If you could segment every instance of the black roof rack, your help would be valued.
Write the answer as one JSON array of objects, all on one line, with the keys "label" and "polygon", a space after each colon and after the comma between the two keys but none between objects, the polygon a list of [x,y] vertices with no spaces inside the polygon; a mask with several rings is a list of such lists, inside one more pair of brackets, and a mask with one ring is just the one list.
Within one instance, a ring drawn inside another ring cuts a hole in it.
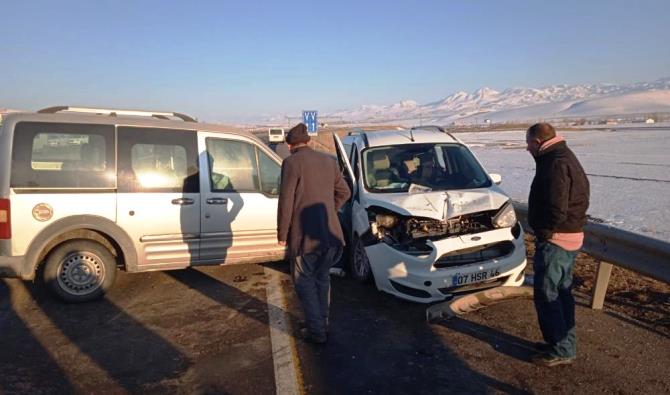
[{"label": "black roof rack", "polygon": [[187,122],[197,122],[196,118],[181,113],[175,112],[145,111],[141,110],[108,109],[102,108],[79,107],[65,106],[54,106],[39,110],[38,113],[49,113],[51,114],[64,111],[114,116],[120,115],[141,116],[152,117],[167,120],[171,117],[175,117]]},{"label": "black roof rack", "polygon": [[448,135],[453,139],[456,141],[461,142],[460,139],[459,139],[454,136],[449,132],[442,127],[441,126],[433,125],[423,125],[421,126],[416,126],[411,128],[410,130],[432,130],[447,134]]},{"label": "black roof rack", "polygon": [[443,133],[448,133],[445,129],[439,126],[435,125],[424,125],[420,126],[416,126],[411,128],[411,130],[436,130]]}]

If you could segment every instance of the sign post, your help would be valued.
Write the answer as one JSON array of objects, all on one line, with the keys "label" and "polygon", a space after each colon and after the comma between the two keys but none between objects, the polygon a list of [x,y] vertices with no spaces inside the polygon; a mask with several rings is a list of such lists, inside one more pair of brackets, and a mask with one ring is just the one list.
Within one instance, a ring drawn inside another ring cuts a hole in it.
[{"label": "sign post", "polygon": [[303,122],[307,127],[308,134],[311,136],[318,136],[318,120],[317,122],[318,111],[302,111]]}]

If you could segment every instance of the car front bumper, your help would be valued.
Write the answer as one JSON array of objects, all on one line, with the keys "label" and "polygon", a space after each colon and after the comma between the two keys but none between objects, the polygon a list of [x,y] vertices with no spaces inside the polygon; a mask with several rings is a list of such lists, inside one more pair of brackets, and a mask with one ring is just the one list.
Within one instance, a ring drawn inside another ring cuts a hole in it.
[{"label": "car front bumper", "polygon": [[[428,303],[442,301],[456,293],[496,286],[520,286],[524,280],[523,274],[526,264],[526,252],[522,231],[515,239],[509,227],[485,232],[447,238],[431,242],[432,252],[421,256],[410,255],[381,242],[365,248],[377,288],[399,298],[421,303]],[[506,241],[512,242],[514,247],[510,253],[502,257],[484,260],[459,266],[436,268],[435,263],[439,258],[448,253]]]}]

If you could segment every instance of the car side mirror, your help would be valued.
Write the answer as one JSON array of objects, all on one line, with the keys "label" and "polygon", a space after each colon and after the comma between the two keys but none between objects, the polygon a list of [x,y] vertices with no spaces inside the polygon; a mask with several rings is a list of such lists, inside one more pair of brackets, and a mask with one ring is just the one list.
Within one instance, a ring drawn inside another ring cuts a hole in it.
[{"label": "car side mirror", "polygon": [[489,176],[493,182],[493,183],[497,185],[501,184],[502,180],[502,176],[500,174],[496,173],[490,173]]}]

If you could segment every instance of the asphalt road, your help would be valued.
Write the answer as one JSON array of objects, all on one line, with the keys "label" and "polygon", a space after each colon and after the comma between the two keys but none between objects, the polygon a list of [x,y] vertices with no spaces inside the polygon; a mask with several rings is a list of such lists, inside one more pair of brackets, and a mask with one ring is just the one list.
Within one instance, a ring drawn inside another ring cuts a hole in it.
[{"label": "asphalt road", "polygon": [[[269,326],[289,338],[287,348],[298,376],[294,380],[299,392],[324,394],[347,393],[554,393],[670,393],[670,337],[645,329],[628,318],[588,309],[585,299],[579,297],[578,316],[579,357],[574,365],[548,369],[531,365],[532,343],[540,339],[531,300],[517,300],[484,309],[455,320],[429,324],[425,323],[425,306],[404,302],[376,291],[372,285],[359,284],[348,278],[333,278],[332,330],[327,346],[312,346],[293,336],[301,315],[284,263],[268,265],[243,265],[136,274],[120,273],[112,292],[102,301],[78,305],[65,305],[53,299],[40,285],[5,279],[0,282],[0,383],[1,393],[201,393],[270,394],[277,392],[276,370],[281,369]],[[278,286],[287,307],[268,304],[267,288]],[[288,327],[269,322],[270,310],[281,309]]]},{"label": "asphalt road", "polygon": [[174,393],[273,393],[275,389],[271,343],[269,337],[264,268],[252,264],[228,268],[214,267],[191,270],[134,274],[120,273],[113,289],[105,300],[79,305],[65,305],[53,299],[42,286],[15,280],[1,280],[0,288],[0,393]]}]

